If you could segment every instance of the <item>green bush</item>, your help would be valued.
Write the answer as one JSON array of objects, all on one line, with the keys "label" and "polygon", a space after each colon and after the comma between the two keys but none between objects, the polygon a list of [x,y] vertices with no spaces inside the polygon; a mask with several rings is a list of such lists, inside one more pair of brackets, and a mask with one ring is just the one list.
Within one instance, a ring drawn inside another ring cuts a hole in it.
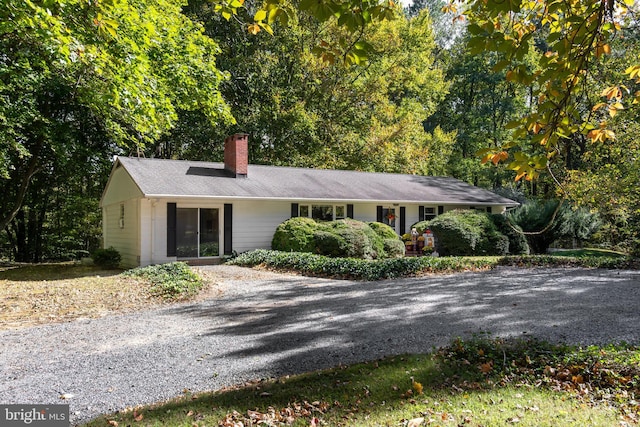
[{"label": "green bush", "polygon": [[403,242],[397,238],[387,238],[383,240],[383,244],[385,253],[387,258],[393,258],[404,257],[405,253],[405,246]]},{"label": "green bush", "polygon": [[345,238],[335,233],[319,230],[314,235],[316,252],[322,255],[336,257],[343,256],[347,251],[347,242]]},{"label": "green bush", "polygon": [[512,224],[506,216],[501,214],[491,214],[490,218],[498,230],[508,238],[509,244],[509,253],[513,255],[528,255],[530,252],[529,245],[521,227],[516,224]]},{"label": "green bush", "polygon": [[105,249],[99,249],[94,252],[91,257],[95,265],[105,268],[117,268],[121,261],[121,255],[114,247],[110,247]]},{"label": "green bush", "polygon": [[426,221],[420,221],[411,225],[411,229],[415,227],[419,234],[423,234],[425,230],[430,229],[430,222],[432,221],[428,221],[424,220]]},{"label": "green bush", "polygon": [[198,275],[184,262],[174,262],[172,263],[162,264],[132,269],[122,274],[126,276],[140,278],[145,280],[151,283],[150,292],[152,295],[169,299],[183,299],[196,294],[202,288],[203,284],[202,278]]},{"label": "green bush", "polygon": [[383,239],[399,239],[398,235],[396,234],[395,230],[388,225],[383,223],[377,222],[368,222],[369,227],[379,236]]},{"label": "green bush", "polygon": [[[390,236],[400,242],[398,237],[391,228],[383,224],[372,225],[351,219],[317,223],[310,218],[291,218],[278,226],[272,240],[272,249],[286,252],[310,252],[335,257],[350,257],[366,259],[375,259],[398,256],[398,246],[394,244],[385,244],[385,236]],[[391,248],[389,253],[385,247]]]},{"label": "green bush", "polygon": [[506,255],[509,251],[509,239],[500,232],[487,213],[470,210],[453,210],[440,215],[429,222],[429,227],[436,236],[437,251],[442,255],[456,255],[460,256],[481,255]]},{"label": "green bush", "polygon": [[294,217],[280,224],[276,230],[272,240],[272,249],[280,251],[315,252],[315,234],[318,229],[318,224],[313,219],[305,217]]}]

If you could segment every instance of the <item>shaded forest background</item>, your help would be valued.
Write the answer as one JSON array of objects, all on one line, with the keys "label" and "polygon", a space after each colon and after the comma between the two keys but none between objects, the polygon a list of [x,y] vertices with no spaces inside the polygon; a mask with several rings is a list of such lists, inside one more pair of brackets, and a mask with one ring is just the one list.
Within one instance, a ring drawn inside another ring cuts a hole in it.
[{"label": "shaded forest background", "polygon": [[[500,58],[493,52],[469,53],[467,28],[440,11],[445,3],[417,1],[397,19],[384,21],[356,35],[332,24],[320,23],[301,12],[286,26],[275,26],[275,33],[249,34],[242,22],[251,20],[252,4],[228,21],[205,0],[192,0],[178,9],[161,0],[131,1],[117,28],[118,38],[106,48],[86,34],[77,52],[64,52],[64,64],[48,49],[46,38],[28,33],[28,26],[4,30],[0,43],[7,54],[0,58],[3,100],[0,115],[2,233],[0,237],[0,259],[24,262],[77,259],[100,247],[101,213],[98,204],[115,155],[222,161],[224,137],[235,132],[249,133],[250,163],[306,167],[452,176],[525,203],[556,199],[561,189],[570,206],[596,211],[604,225],[590,243],[631,252],[638,244],[640,161],[638,154],[638,112],[631,110],[612,118],[618,139],[595,144],[578,132],[567,136],[562,155],[549,172],[534,181],[517,180],[507,163],[480,163],[478,150],[505,145],[513,137],[506,124],[531,112],[533,101],[528,87],[507,80],[505,71],[494,71]],[[344,66],[339,57],[323,57],[314,52],[319,43],[351,45],[364,35],[376,51],[364,65]],[[588,83],[597,92],[620,78],[621,66],[612,61],[599,63]],[[613,59],[639,56],[637,27],[631,22],[624,38],[615,39]],[[533,57],[544,50],[542,39],[530,41],[537,49],[521,63],[535,68]],[[138,25],[154,25],[154,37],[141,37]],[[598,100],[585,96],[580,102],[587,113]],[[99,27],[110,33],[112,23],[105,20]],[[72,58],[92,55],[92,64]]]}]

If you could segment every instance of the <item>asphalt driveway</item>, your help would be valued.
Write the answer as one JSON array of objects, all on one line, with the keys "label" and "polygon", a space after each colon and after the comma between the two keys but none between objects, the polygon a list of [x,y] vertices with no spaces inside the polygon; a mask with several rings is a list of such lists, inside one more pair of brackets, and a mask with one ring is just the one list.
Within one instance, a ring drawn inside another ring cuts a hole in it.
[{"label": "asphalt driveway", "polygon": [[500,268],[493,271],[430,276],[377,282],[342,281],[252,271],[236,267],[215,266],[209,272],[217,276],[222,296],[206,301],[102,318],[0,332],[0,403],[69,403],[74,423],[86,420],[99,414],[174,397],[186,390],[197,391],[213,389],[247,380],[296,373],[402,353],[428,352],[434,347],[447,344],[455,337],[469,337],[477,333],[489,333],[495,336],[528,336],[573,344],[603,344],[623,341],[640,344],[640,272],[587,269],[532,269]]}]

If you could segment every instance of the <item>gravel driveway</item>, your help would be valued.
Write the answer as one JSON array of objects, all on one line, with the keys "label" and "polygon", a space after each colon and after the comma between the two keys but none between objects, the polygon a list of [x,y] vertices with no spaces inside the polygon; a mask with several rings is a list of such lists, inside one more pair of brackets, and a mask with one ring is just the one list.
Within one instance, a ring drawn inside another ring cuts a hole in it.
[{"label": "gravel driveway", "polygon": [[[502,267],[492,271],[431,276],[375,282],[341,281],[271,273],[226,266],[206,267],[219,284],[222,296],[209,300],[96,319],[0,332],[0,403],[69,403],[74,424],[128,406],[164,400],[179,395],[185,389],[196,391],[215,389],[245,380],[306,371],[406,352],[424,352],[448,343],[454,337],[489,331],[495,336],[530,336],[574,344],[600,344],[623,341],[640,343],[640,272],[585,269],[519,269]],[[66,393],[69,400],[59,400]]]}]

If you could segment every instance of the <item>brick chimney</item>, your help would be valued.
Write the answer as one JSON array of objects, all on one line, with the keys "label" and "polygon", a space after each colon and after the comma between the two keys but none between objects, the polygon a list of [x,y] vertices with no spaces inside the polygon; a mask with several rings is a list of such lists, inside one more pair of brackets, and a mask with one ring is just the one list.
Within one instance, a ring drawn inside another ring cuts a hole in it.
[{"label": "brick chimney", "polygon": [[224,160],[225,170],[231,173],[235,178],[243,177],[247,177],[248,167],[248,134],[235,134],[225,138],[224,155]]}]

